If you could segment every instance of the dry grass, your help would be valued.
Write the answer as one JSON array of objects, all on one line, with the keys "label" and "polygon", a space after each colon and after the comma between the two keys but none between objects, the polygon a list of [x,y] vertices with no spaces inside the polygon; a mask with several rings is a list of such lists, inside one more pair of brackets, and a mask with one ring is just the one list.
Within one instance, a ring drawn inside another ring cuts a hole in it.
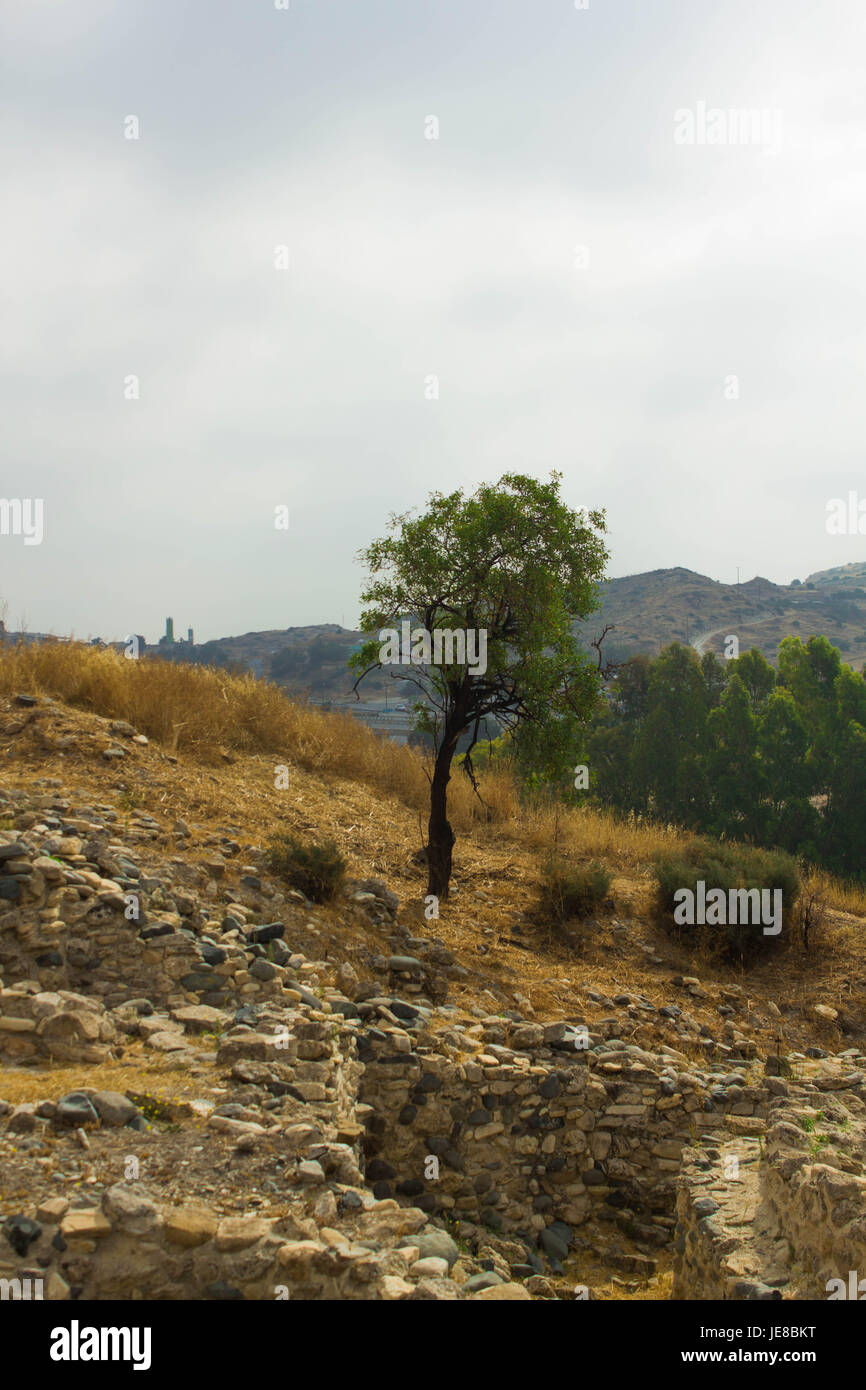
[{"label": "dry grass", "polygon": [[[186,752],[202,763],[216,764],[227,754],[272,754],[276,762],[291,762],[311,772],[335,774],[398,798],[413,809],[423,810],[428,802],[427,760],[413,749],[384,741],[348,714],[334,713],[290,701],[277,686],[249,675],[238,677],[215,669],[154,660],[130,661],[112,649],[96,649],[79,643],[6,644],[0,653],[0,695],[23,691],[51,696],[77,708],[130,723],[171,752]],[[484,780],[484,806],[473,794],[467,778],[454,779],[451,791],[452,818],[457,830],[512,815],[518,806],[515,788],[507,774],[493,773]]]},{"label": "dry grass", "polygon": [[[6,643],[0,650],[0,696],[22,691],[51,696],[67,704],[108,718],[125,719],[172,753],[183,753],[204,766],[222,763],[227,755],[269,755],[275,763],[290,763],[318,777],[326,775],[380,792],[424,817],[429,804],[429,758],[413,749],[388,742],[348,715],[291,702],[277,686],[251,676],[233,676],[215,669],[151,660],[129,661],[112,649],[96,649],[80,643],[46,643]],[[637,817],[621,818],[602,810],[550,806],[522,807],[514,779],[508,766],[486,770],[479,778],[480,800],[461,771],[454,772],[449,789],[449,814],[458,836],[479,831],[479,844],[507,840],[540,853],[555,847],[579,861],[598,859],[619,870],[647,877],[654,854],[679,848],[691,835],[672,826],[654,824]],[[808,881],[823,894],[828,909],[866,916],[866,889],[815,870]]]}]

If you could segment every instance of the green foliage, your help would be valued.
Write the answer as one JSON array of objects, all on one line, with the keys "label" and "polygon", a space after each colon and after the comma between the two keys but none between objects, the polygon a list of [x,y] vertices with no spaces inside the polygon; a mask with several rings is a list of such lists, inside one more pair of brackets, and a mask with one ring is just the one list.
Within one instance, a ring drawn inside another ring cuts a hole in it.
[{"label": "green foliage", "polygon": [[546,919],[561,924],[573,918],[583,918],[598,908],[608,895],[612,876],[604,866],[596,861],[580,866],[571,865],[555,854],[551,854],[544,867],[539,892],[539,913]]},{"label": "green foliage", "polygon": [[654,868],[657,886],[656,904],[660,922],[671,935],[705,941],[722,932],[728,951],[742,959],[753,956],[780,938],[764,935],[761,921],[736,922],[723,925],[679,924],[674,919],[678,890],[687,889],[697,896],[699,880],[704,882],[706,893],[719,888],[727,896],[732,889],[782,890],[783,932],[790,923],[801,886],[800,875],[796,861],[782,851],[755,849],[696,838],[675,855],[661,854],[656,857]]},{"label": "green foliage", "polygon": [[725,664],[674,643],[653,660],[639,657],[625,664],[584,727],[574,733],[575,760],[589,764],[591,800],[625,814],[638,814],[700,833],[779,849],[852,879],[866,879],[862,850],[866,827],[866,678],[842,663],[839,653],[824,637],[811,637],[806,644],[793,637],[781,643],[779,677],[756,648]]},{"label": "green foliage", "polygon": [[573,512],[559,495],[560,475],[554,473],[548,484],[523,474],[506,474],[497,484],[483,484],[468,498],[462,491],[432,494],[424,514],[392,516],[392,535],[374,542],[360,554],[372,576],[363,594],[361,628],[368,640],[349,660],[359,679],[382,666],[381,653],[388,632],[402,633],[402,623],[432,633],[486,634],[486,670],[473,672],[466,653],[462,661],[452,646],[400,667],[401,676],[420,691],[424,699],[416,710],[416,727],[432,735],[435,758],[428,837],[429,892],[447,896],[454,838],[446,813],[446,789],[459,740],[468,733],[471,740],[462,764],[471,773],[474,742],[487,715],[519,737],[525,755],[528,745],[527,726],[535,726],[534,750],[552,750],[552,768],[535,768],[543,776],[558,774],[571,722],[586,718],[599,697],[599,670],[574,638],[573,624],[595,610],[607,552],[600,536],[605,531],[604,512]]},{"label": "green foliage", "polygon": [[753,648],[728,664],[730,675],[737,674],[743,682],[749,694],[753,712],[757,714],[764,706],[776,685],[776,674],[759,649]]},{"label": "green foliage", "polygon": [[652,787],[652,803],[655,814],[664,821],[704,828],[707,823],[710,799],[707,757],[709,742],[706,725],[708,705],[705,676],[699,659],[693,650],[674,643],[664,650],[651,667],[646,717],[641,726],[634,749],[633,766],[638,783]]},{"label": "green foliage", "polygon": [[265,857],[269,868],[293,887],[304,893],[313,902],[324,902],[332,899],[344,880],[347,865],[333,841],[317,844],[306,844],[293,835],[280,835],[272,839],[266,848]]},{"label": "green foliage", "polygon": [[555,716],[590,708],[598,691],[597,671],[570,631],[575,618],[587,616],[597,605],[597,586],[607,554],[598,533],[605,529],[603,512],[572,513],[559,498],[559,474],[547,485],[524,475],[508,474],[496,485],[483,485],[473,496],[433,494],[422,517],[405,514],[391,519],[396,535],[373,542],[361,555],[373,576],[362,597],[366,606],[361,625],[369,640],[349,660],[359,673],[379,664],[380,630],[399,629],[404,618],[426,630],[487,631],[487,672],[469,677],[467,664],[444,660],[400,668],[429,697],[445,722],[459,720],[461,734],[481,714],[495,714],[510,728],[524,721],[552,722]]}]

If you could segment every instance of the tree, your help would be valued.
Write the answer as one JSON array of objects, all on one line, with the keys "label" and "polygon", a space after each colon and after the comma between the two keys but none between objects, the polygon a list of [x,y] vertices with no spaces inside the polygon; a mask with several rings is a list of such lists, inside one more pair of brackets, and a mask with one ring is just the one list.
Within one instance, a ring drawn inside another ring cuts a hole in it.
[{"label": "tree", "polygon": [[[458,739],[468,732],[471,739],[462,764],[477,790],[471,756],[484,716],[492,715],[519,739],[520,730],[548,731],[555,743],[563,720],[587,717],[597,700],[602,674],[575,640],[571,625],[599,607],[598,589],[607,555],[600,533],[606,530],[603,511],[573,513],[559,497],[560,474],[553,473],[548,484],[520,474],[507,474],[496,484],[483,484],[468,498],[461,492],[431,494],[425,514],[392,516],[392,535],[374,542],[360,554],[372,577],[363,595],[362,632],[371,635],[349,663],[360,672],[355,687],[371,671],[399,658],[399,678],[414,682],[422,697],[415,705],[417,726],[432,732],[434,749],[428,829],[428,893],[447,899],[455,837],[447,817],[447,790]],[[486,665],[469,660],[469,641],[477,656],[485,636]],[[391,636],[400,624],[399,657]],[[438,631],[444,635],[438,651],[432,639]],[[463,633],[462,659],[458,641],[445,639]],[[408,651],[406,621],[413,646]]]},{"label": "tree", "polygon": [[696,652],[675,642],[665,648],[651,666],[647,716],[642,723],[635,747],[633,772],[638,784],[650,790],[652,808],[657,818],[691,827],[703,827],[706,822],[709,799],[707,764],[708,739],[706,726],[708,697],[704,671]]},{"label": "tree", "polygon": [[777,844],[792,852],[815,857],[820,817],[809,799],[814,788],[815,772],[809,753],[809,734],[790,691],[778,685],[766,701],[758,726],[758,750],[770,815],[765,833],[767,842]]},{"label": "tree", "polygon": [[776,676],[774,669],[765,659],[760,649],[754,647],[730,662],[730,674],[737,674],[743,682],[749,694],[753,713],[758,713],[764,706],[775,686]]},{"label": "tree", "polygon": [[728,674],[726,663],[721,661],[714,652],[708,651],[701,656],[701,669],[705,686],[707,705],[708,709],[712,710],[719,707],[727,684]]},{"label": "tree", "polygon": [[761,771],[758,758],[758,730],[745,683],[738,674],[733,673],[718,707],[710,711],[707,723],[712,745],[709,762],[713,798],[718,817],[716,833],[738,838],[760,839],[764,820],[762,802]]},{"label": "tree", "polygon": [[831,645],[826,637],[812,635],[805,645],[797,638],[785,637],[779,646],[779,674],[777,684],[790,690],[800,714],[809,732],[811,749],[810,756],[816,772],[817,790],[826,793],[835,759],[835,740],[837,707],[836,681],[842,668],[840,652]]}]

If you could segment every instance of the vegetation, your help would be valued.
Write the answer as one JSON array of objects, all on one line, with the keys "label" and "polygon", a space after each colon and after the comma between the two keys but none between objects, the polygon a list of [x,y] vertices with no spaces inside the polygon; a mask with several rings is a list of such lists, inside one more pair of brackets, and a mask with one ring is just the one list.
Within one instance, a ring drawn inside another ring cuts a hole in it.
[{"label": "vegetation", "polygon": [[[263,783],[272,786],[274,763],[288,763],[307,772],[361,784],[420,813],[429,803],[429,759],[413,749],[384,741],[351,717],[291,702],[279,688],[249,676],[236,677],[214,670],[159,661],[130,662],[111,649],[98,649],[82,643],[6,643],[0,647],[0,694],[7,697],[21,691],[55,699],[106,718],[127,720],[164,748],[206,768],[234,753],[259,756]],[[545,855],[553,842],[574,862],[597,860],[620,872],[643,875],[658,852],[675,854],[694,836],[641,811],[602,799],[598,782],[598,758],[590,762],[591,791],[572,796],[580,804],[564,805],[524,796],[509,757],[496,756],[477,772],[483,803],[474,795],[469,777],[457,778],[449,790],[449,815],[460,834],[476,831]],[[866,916],[866,891],[853,872],[840,877],[813,865],[804,876],[804,886],[822,912],[833,910]],[[635,676],[635,662],[621,672],[603,720],[615,717],[624,740],[631,740],[629,710],[639,710],[643,681]],[[590,728],[592,738],[607,725],[599,719]],[[602,785],[617,787],[616,777]]]},{"label": "vegetation", "polygon": [[598,908],[608,896],[612,875],[605,867],[596,861],[580,866],[571,865],[553,853],[547,861],[540,887],[539,910],[541,918],[561,924],[571,919],[585,917]]},{"label": "vegetation", "polygon": [[783,852],[754,849],[698,839],[688,843],[674,855],[658,855],[654,866],[657,885],[657,906],[662,924],[673,935],[705,938],[721,931],[729,951],[743,959],[766,949],[779,938],[765,934],[760,912],[760,898],[752,904],[753,911],[737,910],[737,919],[748,916],[750,920],[724,921],[716,925],[678,923],[674,915],[681,890],[685,889],[697,896],[699,882],[703,882],[706,895],[717,889],[725,895],[726,917],[730,891],[744,889],[770,892],[767,902],[772,908],[774,891],[781,891],[782,923],[791,922],[801,887],[800,876],[796,862]]},{"label": "vegetation", "polygon": [[572,513],[560,499],[558,473],[546,485],[526,475],[508,474],[495,485],[483,485],[471,496],[433,494],[422,517],[406,514],[392,519],[394,535],[376,541],[361,554],[371,573],[360,629],[369,637],[350,663],[359,672],[357,684],[370,672],[382,669],[383,632],[400,630],[405,619],[411,630],[459,632],[485,635],[486,669],[473,672],[465,650],[461,661],[453,649],[423,654],[423,664],[401,664],[398,676],[414,684],[424,698],[416,704],[417,722],[433,736],[434,756],[430,788],[427,855],[429,893],[447,899],[455,837],[448,816],[448,782],[460,738],[470,734],[462,765],[473,782],[472,753],[487,716],[544,750],[552,748],[570,756],[578,727],[598,698],[599,673],[575,639],[571,628],[598,606],[598,585],[607,555],[600,535],[605,529],[603,512]]},{"label": "vegetation", "polygon": [[292,887],[302,892],[313,902],[326,902],[333,898],[344,881],[347,865],[333,840],[322,844],[306,844],[293,835],[279,835],[266,846],[265,858],[269,868],[281,877]]},{"label": "vegetation", "polygon": [[791,636],[781,643],[777,673],[755,648],[729,663],[673,643],[656,659],[636,658],[622,666],[605,706],[588,726],[581,756],[591,769],[589,797],[595,804],[647,816],[710,836],[781,849],[849,878],[866,878],[862,847],[866,834],[866,679],[846,665],[825,637],[812,636],[806,644]]}]

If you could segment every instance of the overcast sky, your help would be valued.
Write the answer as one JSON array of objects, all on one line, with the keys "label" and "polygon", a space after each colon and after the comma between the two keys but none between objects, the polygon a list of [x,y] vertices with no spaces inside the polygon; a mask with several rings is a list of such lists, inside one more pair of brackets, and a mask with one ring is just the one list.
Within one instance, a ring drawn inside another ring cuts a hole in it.
[{"label": "overcast sky", "polygon": [[[582,11],[570,0],[291,0],[287,11],[256,0],[0,0],[3,497],[44,499],[43,543],[0,535],[0,595],[31,630],[157,638],[167,614],[200,640],[257,629],[331,621],[356,624],[364,572],[354,554],[386,529],[388,513],[422,505],[431,490],[470,489],[509,470],[562,475],[565,500],[607,509],[612,576],[681,564],[727,582],[760,574],[779,582],[866,556],[863,537],[826,534],[826,502],[853,489],[865,498],[866,4],[852,0],[594,0]],[[677,143],[685,109],[700,119],[699,107],[768,112],[774,135],[745,142],[732,118],[716,144]],[[276,506],[289,506],[289,531],[274,528]],[[288,270],[274,265],[277,246],[288,246]]]}]

